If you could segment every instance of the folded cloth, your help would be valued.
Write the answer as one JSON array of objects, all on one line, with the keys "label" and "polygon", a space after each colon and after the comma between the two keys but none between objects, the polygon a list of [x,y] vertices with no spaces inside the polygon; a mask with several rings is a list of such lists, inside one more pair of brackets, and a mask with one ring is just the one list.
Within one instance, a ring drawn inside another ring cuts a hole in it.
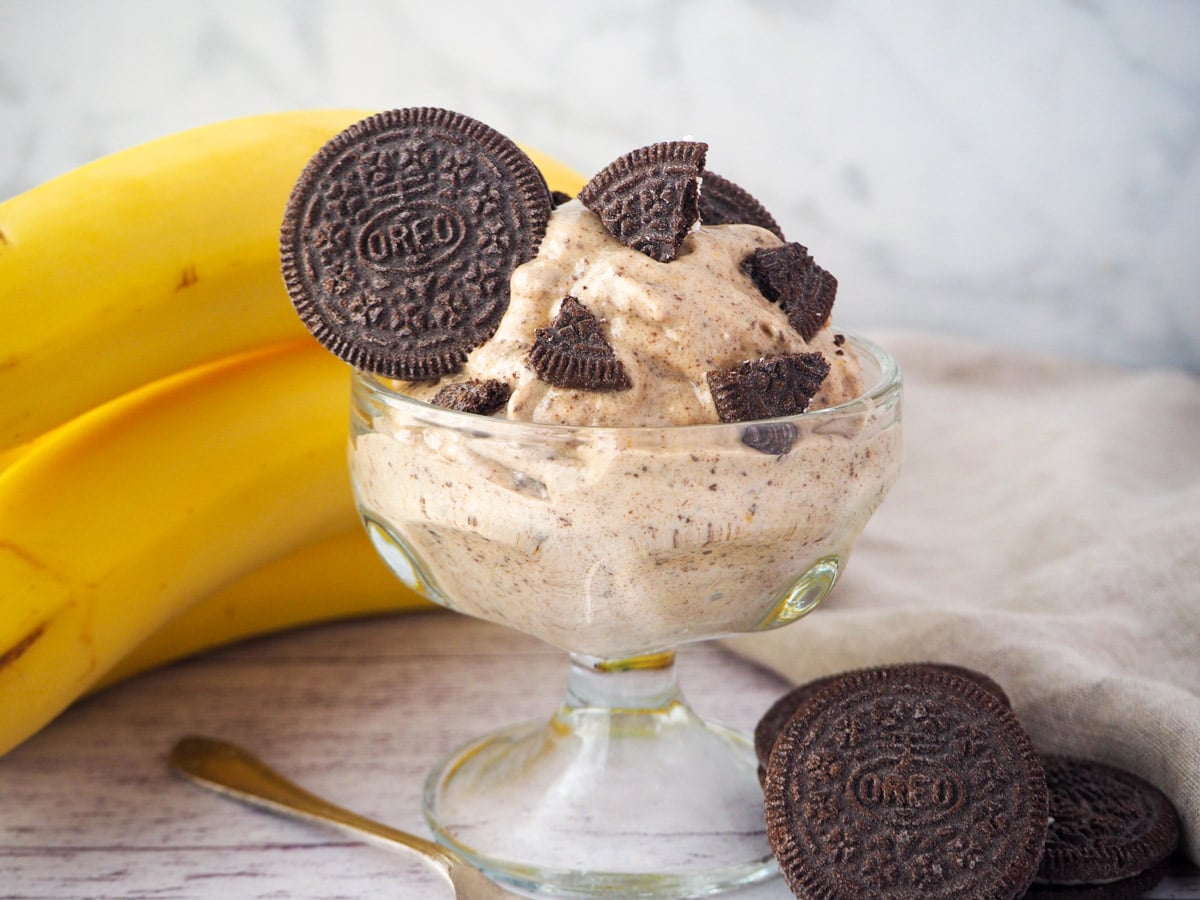
[{"label": "folded cloth", "polygon": [[1128,769],[1161,788],[1176,804],[1184,824],[1184,850],[1200,863],[1200,379],[1180,371],[1120,369],[1019,353],[945,338],[896,333],[876,338],[897,357],[904,375],[904,469],[858,542],[844,575],[823,605],[801,623],[773,632],[730,639],[727,646],[797,682],[850,668],[903,661],[932,660],[966,665],[991,675],[1010,694],[1015,710],[1040,750],[1094,759]]}]

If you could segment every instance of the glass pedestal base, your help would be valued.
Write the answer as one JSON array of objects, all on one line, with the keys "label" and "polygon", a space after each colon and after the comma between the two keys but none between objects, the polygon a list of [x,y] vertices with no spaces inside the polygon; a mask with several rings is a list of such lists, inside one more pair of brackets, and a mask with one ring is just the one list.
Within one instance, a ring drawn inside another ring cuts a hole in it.
[{"label": "glass pedestal base", "polygon": [[531,894],[561,897],[681,898],[711,895],[774,877],[779,871],[766,839],[761,791],[753,746],[745,736],[701,720],[680,697],[674,683],[673,654],[660,654],[666,665],[620,671],[596,670],[597,661],[575,660],[567,702],[549,722],[526,723],[485,736],[446,757],[425,783],[425,815],[437,839],[457,851],[496,880]]}]

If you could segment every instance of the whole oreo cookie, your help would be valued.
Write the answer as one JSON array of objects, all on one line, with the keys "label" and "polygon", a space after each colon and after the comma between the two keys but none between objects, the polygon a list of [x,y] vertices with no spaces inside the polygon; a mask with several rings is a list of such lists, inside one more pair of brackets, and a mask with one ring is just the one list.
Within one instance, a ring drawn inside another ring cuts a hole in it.
[{"label": "whole oreo cookie", "polygon": [[1039,885],[1088,885],[1128,879],[1153,868],[1169,857],[1179,843],[1178,815],[1168,798],[1151,784],[1127,771],[1088,760],[1052,755],[1043,759],[1049,796],[1051,821],[1037,878]]},{"label": "whole oreo cookie", "polygon": [[770,754],[764,788],[768,837],[790,888],[800,898],[895,898],[899,900],[998,900],[1018,897],[1034,882],[1047,829],[1047,793],[1041,762],[1028,736],[1010,709],[973,679],[922,664],[852,673],[816,693],[785,725]]},{"label": "whole oreo cookie", "polygon": [[[765,766],[775,741],[787,723],[804,704],[821,689],[842,678],[866,671],[888,671],[892,666],[880,666],[853,670],[821,677],[792,688],[776,700],[758,721],[754,733],[754,745],[759,762]],[[918,665],[953,673],[972,680],[991,693],[1005,705],[1011,707],[1011,703],[1006,693],[994,679],[976,670],[955,664],[932,662],[903,664],[901,671],[912,665]]]},{"label": "whole oreo cookie", "polygon": [[511,271],[537,253],[552,207],[550,192],[537,166],[513,142],[479,121],[442,109],[420,107],[383,112],[354,124],[325,144],[305,167],[288,201],[281,232],[281,265],[288,292],[303,322],[324,346],[354,366],[389,377],[416,381],[433,380],[459,370],[471,350],[492,336],[508,306]]},{"label": "whole oreo cookie", "polygon": [[788,722],[803,705],[821,689],[839,679],[842,674],[834,674],[815,679],[793,688],[785,693],[774,702],[757,722],[753,736],[756,755],[760,764],[765,768],[769,760],[770,754],[776,740]]}]

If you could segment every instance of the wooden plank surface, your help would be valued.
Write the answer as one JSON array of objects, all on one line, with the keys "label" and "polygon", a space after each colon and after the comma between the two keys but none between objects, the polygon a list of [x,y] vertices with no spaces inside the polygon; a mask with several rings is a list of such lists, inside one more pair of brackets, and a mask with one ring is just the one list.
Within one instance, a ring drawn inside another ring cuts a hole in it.
[{"label": "wooden plank surface", "polygon": [[[0,898],[11,900],[79,900],[95,898],[432,898],[449,896],[437,878],[404,857],[310,826],[256,812],[197,788],[170,774],[164,758],[174,741],[186,733],[205,733],[241,742],[301,783],[337,802],[410,831],[425,834],[419,799],[425,773],[441,754],[484,731],[524,719],[544,717],[558,703],[565,685],[566,661],[561,654],[523,635],[437,611],[330,625],[243,644],[154,672],[86,700],[0,761]],[[699,713],[747,730],[786,686],[780,679],[710,644],[685,649],[680,658],[681,684]],[[1149,897],[1200,898],[1200,876],[1183,862]],[[779,881],[732,895],[741,900],[780,900],[792,896]]]}]

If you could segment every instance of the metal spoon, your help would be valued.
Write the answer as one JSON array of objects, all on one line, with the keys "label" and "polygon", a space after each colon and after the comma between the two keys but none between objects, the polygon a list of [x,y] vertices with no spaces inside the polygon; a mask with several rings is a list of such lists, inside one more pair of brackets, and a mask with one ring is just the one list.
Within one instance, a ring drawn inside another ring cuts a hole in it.
[{"label": "metal spoon", "polygon": [[453,889],[455,897],[464,900],[502,900],[522,897],[497,885],[448,848],[349,811],[309,792],[289,780],[247,751],[231,743],[207,737],[189,736],[180,740],[170,753],[170,763],[176,771],[204,787],[273,812],[327,825],[393,849],[400,849],[429,864],[443,876]]}]

